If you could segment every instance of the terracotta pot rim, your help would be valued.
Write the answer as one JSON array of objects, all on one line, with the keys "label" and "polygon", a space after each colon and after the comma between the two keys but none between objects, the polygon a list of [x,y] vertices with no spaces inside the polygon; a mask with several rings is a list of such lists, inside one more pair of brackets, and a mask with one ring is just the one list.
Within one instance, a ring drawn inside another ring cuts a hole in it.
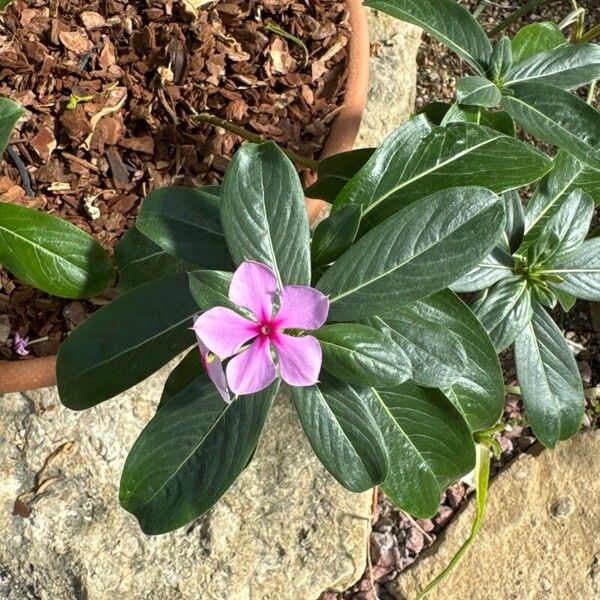
[{"label": "terracotta pot rim", "polygon": [[[366,13],[361,0],[346,0],[349,14],[349,22],[352,30],[348,55],[348,76],[343,106],[332,125],[321,155],[323,157],[342,152],[351,150],[356,140],[367,100],[369,72],[369,42]],[[56,355],[26,360],[0,361],[0,394],[29,390],[56,385]],[[327,204],[322,200],[307,199],[307,211],[311,220],[316,219]]]}]

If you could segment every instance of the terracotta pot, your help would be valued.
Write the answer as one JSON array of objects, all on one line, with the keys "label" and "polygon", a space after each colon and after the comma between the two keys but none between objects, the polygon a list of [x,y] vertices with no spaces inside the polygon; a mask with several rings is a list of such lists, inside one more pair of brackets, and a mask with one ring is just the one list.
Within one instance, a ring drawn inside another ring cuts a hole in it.
[{"label": "terracotta pot", "polygon": [[[349,48],[348,65],[348,76],[344,104],[332,125],[328,138],[321,154],[321,158],[352,149],[356,139],[367,99],[369,71],[369,43],[366,13],[361,0],[347,0],[350,24],[352,31]],[[56,355],[48,357],[10,361],[0,361],[0,394],[40,388],[56,384]],[[328,204],[321,200],[307,199],[306,203],[309,220],[314,221]]]}]

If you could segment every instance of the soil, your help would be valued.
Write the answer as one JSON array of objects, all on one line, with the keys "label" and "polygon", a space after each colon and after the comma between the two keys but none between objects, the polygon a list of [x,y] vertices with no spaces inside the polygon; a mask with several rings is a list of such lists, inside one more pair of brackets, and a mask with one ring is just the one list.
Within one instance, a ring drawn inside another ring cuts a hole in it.
[{"label": "soil", "polygon": [[[143,197],[154,188],[170,185],[206,185],[218,183],[241,139],[232,133],[193,121],[193,114],[205,112],[226,119],[313,159],[319,154],[342,100],[346,78],[346,51],[350,33],[345,3],[329,0],[229,0],[216,3],[203,0],[53,0],[17,0],[0,14],[0,95],[18,100],[28,111],[17,126],[0,168],[0,199],[56,214],[92,234],[108,251],[134,221]],[[49,338],[29,347],[32,355],[54,354],[60,341],[92,311],[116,296],[111,288],[100,297],[82,301],[64,301],[34,290],[0,269],[0,358],[18,359],[14,346],[15,335],[30,339]]]},{"label": "soil", "polygon": [[[344,593],[323,592],[319,600],[394,600],[387,587],[402,571],[417,560],[421,552],[436,543],[436,539],[475,490],[464,483],[458,481],[442,495],[438,513],[430,520],[414,519],[391,504],[384,494],[378,491],[373,513],[373,527],[369,543],[369,564],[361,580]],[[579,301],[568,314],[556,309],[553,316],[564,332],[570,346],[576,357],[585,388],[600,387],[600,305]],[[466,65],[453,53],[428,35],[424,35],[418,59],[417,92],[417,109],[432,101],[453,102],[457,79],[469,73]],[[501,469],[522,452],[540,452],[541,448],[527,425],[519,396],[508,394],[502,421],[511,426],[497,438],[502,450],[501,458],[492,463],[492,476],[496,475]],[[509,36],[525,24],[549,20],[560,22],[571,10],[570,0],[556,0],[546,6],[542,6],[507,30]],[[489,4],[481,18],[484,27],[489,30],[524,3],[502,0]],[[600,401],[587,399],[583,428],[600,427]],[[517,385],[513,354],[509,349],[500,357],[507,385]],[[596,0],[579,0],[578,4],[588,11],[588,27],[600,22],[600,6]],[[462,4],[472,11],[479,4],[478,0],[462,0]],[[596,95],[595,106],[600,109],[600,90]],[[580,93],[586,98],[588,90],[584,88]],[[549,147],[542,147],[548,153]]]}]

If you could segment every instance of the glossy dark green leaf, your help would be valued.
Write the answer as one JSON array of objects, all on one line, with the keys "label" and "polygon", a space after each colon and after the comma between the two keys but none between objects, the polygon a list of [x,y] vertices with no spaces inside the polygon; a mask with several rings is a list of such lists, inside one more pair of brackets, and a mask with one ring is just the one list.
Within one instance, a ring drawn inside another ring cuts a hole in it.
[{"label": "glossy dark green leaf", "polygon": [[358,233],[362,212],[361,207],[356,205],[347,205],[332,214],[318,225],[314,232],[311,244],[311,259],[314,268],[324,266],[336,260],[352,245]]},{"label": "glossy dark green leaf", "polygon": [[388,195],[397,185],[405,165],[422,140],[433,130],[431,126],[424,115],[418,115],[397,128],[386,138],[361,170],[354,176],[337,196],[333,208],[334,212],[348,204],[361,205],[365,210],[380,198]]},{"label": "glossy dark green leaf", "polygon": [[467,355],[466,367],[460,379],[445,392],[467,421],[472,431],[484,430],[494,425],[502,414],[504,403],[504,382],[501,367],[494,347],[482,325],[468,307],[454,294],[447,289],[409,306],[411,310],[429,322],[443,326],[458,337]]},{"label": "glossy dark green leaf", "polygon": [[[485,187],[497,193],[521,187],[543,176],[551,167],[552,161],[531,146],[488,128],[469,123],[459,123],[443,128],[436,128],[415,147],[414,140],[407,144],[405,140],[387,140],[360,173],[348,183],[336,200],[334,210],[347,203],[363,205],[362,233],[411,203],[435,192],[453,187],[476,185]],[[394,152],[394,160],[389,162],[389,155]],[[377,163],[380,153],[383,160]]]},{"label": "glossy dark green leaf", "polygon": [[206,310],[218,306],[224,306],[239,311],[239,307],[233,305],[229,299],[229,288],[231,284],[232,274],[227,272],[198,270],[189,274],[189,284],[191,293],[197,303],[199,310]]},{"label": "glossy dark green leaf", "polygon": [[505,227],[505,249],[512,254],[519,248],[524,238],[525,226],[525,215],[523,206],[520,195],[516,190],[506,192],[503,196],[505,207],[506,220]]},{"label": "glossy dark green leaf", "polygon": [[121,481],[119,497],[122,506],[136,517],[144,533],[152,535],[166,533],[189,523],[209,510],[228,489],[248,463],[255,449],[267,415],[278,388],[278,382],[258,394],[241,397],[230,404],[225,404],[207,377],[202,375],[163,406],[144,429],[135,443],[125,463]]},{"label": "glossy dark green leaf", "polygon": [[504,279],[512,277],[514,269],[514,259],[502,247],[498,246],[473,269],[468,273],[453,283],[450,287],[454,292],[461,293],[469,293],[485,289]]},{"label": "glossy dark green leaf", "polygon": [[584,409],[583,389],[577,365],[561,331],[542,307],[536,305],[531,323],[522,331],[515,343],[515,358],[519,382],[527,418],[535,435],[544,446],[552,448],[560,440],[565,440],[577,433],[581,425]]},{"label": "glossy dark green leaf", "polygon": [[365,0],[364,5],[386,13],[398,19],[412,23],[420,27],[454,51],[478,72],[484,74],[492,53],[492,48],[486,33],[476,20],[464,7],[454,0]]},{"label": "glossy dark green leaf", "polygon": [[362,324],[348,323],[327,325],[312,334],[319,340],[323,354],[323,368],[340,380],[351,384],[382,387],[395,386],[407,381],[411,376],[412,372],[410,359],[401,347],[394,341],[377,329]]},{"label": "glossy dark green leaf", "polygon": [[458,103],[462,105],[475,106],[490,108],[496,107],[500,102],[502,98],[502,94],[498,87],[491,81],[484,77],[478,76],[469,76],[458,79],[456,91]]},{"label": "glossy dark green leaf", "polygon": [[89,408],[122,392],[143,380],[194,343],[195,338],[191,329],[192,317],[199,309],[189,290],[188,275],[182,272],[139,286],[123,295],[94,313],[72,332],[59,348],[57,364],[58,389],[61,400],[67,407],[77,410]]},{"label": "glossy dark green leaf", "polygon": [[362,168],[375,152],[375,148],[363,148],[333,155],[319,161],[317,175],[318,173],[318,180],[305,190],[305,195],[310,198],[318,198],[333,203],[336,197],[350,179]]},{"label": "glossy dark green leaf", "polygon": [[527,326],[532,316],[532,306],[531,289],[526,279],[516,278],[505,279],[494,286],[474,313],[485,328],[497,351],[499,353],[511,345],[522,330]]},{"label": "glossy dark green leaf", "polygon": [[353,387],[330,378],[316,386],[299,388],[291,388],[293,401],[305,432],[315,453],[324,466],[341,485],[354,492],[361,492],[369,489],[383,481],[387,475],[389,464],[385,442],[375,415],[378,401],[373,391],[369,388]]},{"label": "glossy dark green leaf", "polygon": [[205,369],[202,364],[198,347],[193,347],[170,373],[164,385],[158,408],[162,408],[166,403],[176,396],[203,374]]},{"label": "glossy dark green leaf", "polygon": [[409,383],[393,389],[376,392],[379,399],[379,414],[375,417],[382,431],[388,453],[390,466],[388,475],[381,488],[393,503],[413,516],[429,518],[437,512],[441,494],[446,487],[472,470],[475,463],[475,448],[469,428],[459,412],[441,391],[432,388],[424,389]]},{"label": "glossy dark green leaf", "polygon": [[12,3],[13,0],[0,0],[0,10],[2,10]]},{"label": "glossy dark green leaf", "polygon": [[329,268],[317,284],[318,289],[330,297],[329,320],[344,321],[360,320],[370,316],[383,314],[443,289],[477,265],[489,252],[499,238],[504,224],[504,209],[498,196],[483,188],[469,187],[452,189],[437,193],[412,204],[373,229],[356,243]]},{"label": "glossy dark green leaf", "polygon": [[22,115],[23,115],[24,111],[19,104],[7,98],[0,97],[0,155],[3,153],[9,141],[13,127]]},{"label": "glossy dark green leaf", "polygon": [[528,256],[536,255],[530,264],[558,264],[573,254],[578,250],[588,234],[594,211],[594,203],[592,198],[580,190],[575,190],[561,204],[559,208],[544,224],[537,237],[528,248]]},{"label": "glossy dark green leaf", "polygon": [[168,253],[180,259],[208,269],[233,269],[233,263],[228,251],[219,216],[219,198],[214,193],[214,188],[165,187],[155,190],[145,198],[136,222],[138,230]]},{"label": "glossy dark green leaf", "polygon": [[536,23],[522,27],[512,40],[513,65],[516,65],[524,61],[537,54],[551,50],[563,45],[567,44],[568,41],[556,23],[552,22],[544,22],[540,23]]},{"label": "glossy dark green leaf", "polygon": [[425,105],[418,110],[416,114],[426,116],[429,122],[434,125],[439,126],[441,125],[446,115],[453,105],[445,102],[432,102]]},{"label": "glossy dark green leaf", "polygon": [[[562,149],[555,158],[552,171],[542,179],[525,210],[526,224],[526,234],[523,246],[528,246],[534,240],[538,238],[547,220],[553,216],[571,192],[576,189],[581,189],[589,194],[599,202],[600,198],[600,171],[586,171],[585,166]],[[587,179],[587,184],[583,179]]]},{"label": "glossy dark green leaf", "polygon": [[511,85],[507,92],[514,95],[504,95],[503,106],[520,125],[529,133],[550,144],[563,148],[589,167],[600,169],[600,113],[583,100],[568,92],[542,83],[523,82]]},{"label": "glossy dark green leaf", "polygon": [[600,78],[600,47],[596,44],[571,44],[558,47],[535,55],[523,61],[512,69],[508,75],[506,85],[511,86],[515,83],[524,82],[543,83],[566,90],[578,88]]},{"label": "glossy dark green leaf", "polygon": [[192,271],[198,268],[197,265],[178,259],[161,248],[134,227],[126,232],[117,243],[115,247],[115,258],[118,274],[118,287],[121,292],[126,292],[142,284],[162,277],[169,274]]},{"label": "glossy dark green leaf", "polygon": [[411,378],[415,383],[428,387],[443,387],[451,385],[460,379],[465,371],[467,360],[466,353],[458,337],[444,326],[431,322],[409,306],[382,316],[371,317],[366,324],[377,329],[392,339],[408,356],[412,365],[412,374]]},{"label": "glossy dark green leaf", "polygon": [[245,260],[253,260],[264,263],[274,269],[280,284],[310,284],[310,237],[304,195],[297,172],[291,162],[276,144],[268,142],[261,144],[245,144],[235,153],[224,178],[221,202],[221,217],[231,254],[238,265]]},{"label": "glossy dark green leaf", "polygon": [[46,213],[30,209],[16,204],[0,202],[0,263],[17,278],[52,295],[68,298],[83,298],[100,294],[114,279],[114,267],[108,255],[99,243],[86,233],[67,221]]},{"label": "glossy dark green leaf", "polygon": [[490,78],[493,82],[503,83],[513,63],[512,46],[511,41],[508,37],[504,36],[498,42],[494,48],[492,54],[490,61],[490,65],[488,70]]},{"label": "glossy dark green leaf", "polygon": [[441,124],[445,127],[455,123],[472,123],[484,126],[511,137],[515,137],[516,133],[516,126],[511,116],[504,111],[492,111],[479,107],[454,105],[446,112]]},{"label": "glossy dark green leaf", "polygon": [[559,283],[553,283],[552,287],[578,298],[591,301],[600,301],[600,238],[593,238],[584,242],[575,254],[551,266],[544,268],[542,275],[558,276],[563,280]]}]

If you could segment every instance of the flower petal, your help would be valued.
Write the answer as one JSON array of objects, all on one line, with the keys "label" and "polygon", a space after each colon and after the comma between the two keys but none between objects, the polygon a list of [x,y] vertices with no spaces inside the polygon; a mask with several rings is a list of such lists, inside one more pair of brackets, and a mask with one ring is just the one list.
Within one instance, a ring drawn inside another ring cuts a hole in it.
[{"label": "flower petal", "polygon": [[197,335],[211,352],[223,359],[231,356],[238,352],[242,345],[258,334],[258,325],[236,313],[232,310],[224,307],[215,307],[201,314],[194,322],[193,328]]},{"label": "flower petal", "polygon": [[281,378],[290,385],[298,387],[310,386],[317,383],[322,361],[322,351],[318,341],[314,336],[294,337],[285,334],[277,333],[271,339],[276,351],[279,361],[279,367]]},{"label": "flower petal", "polygon": [[233,276],[229,291],[229,298],[235,304],[251,311],[259,321],[271,320],[273,311],[273,300],[277,290],[277,280],[275,275],[269,267],[261,263],[252,261],[246,261],[238,267]]},{"label": "flower petal", "polygon": [[245,395],[257,392],[269,386],[274,380],[276,376],[276,367],[271,357],[269,339],[264,335],[255,340],[249,348],[231,359],[226,369],[227,379],[229,386],[233,393],[240,395]]},{"label": "flower petal", "polygon": [[307,286],[289,285],[282,289],[280,297],[280,308],[273,322],[274,327],[280,329],[293,328],[313,330],[319,328],[325,323],[329,310],[329,298],[315,289]]},{"label": "flower petal", "polygon": [[202,364],[206,371],[208,376],[215,386],[218,392],[226,403],[230,403],[231,399],[227,382],[221,359],[215,355],[210,353],[208,349],[201,339],[197,336],[199,350]]}]

